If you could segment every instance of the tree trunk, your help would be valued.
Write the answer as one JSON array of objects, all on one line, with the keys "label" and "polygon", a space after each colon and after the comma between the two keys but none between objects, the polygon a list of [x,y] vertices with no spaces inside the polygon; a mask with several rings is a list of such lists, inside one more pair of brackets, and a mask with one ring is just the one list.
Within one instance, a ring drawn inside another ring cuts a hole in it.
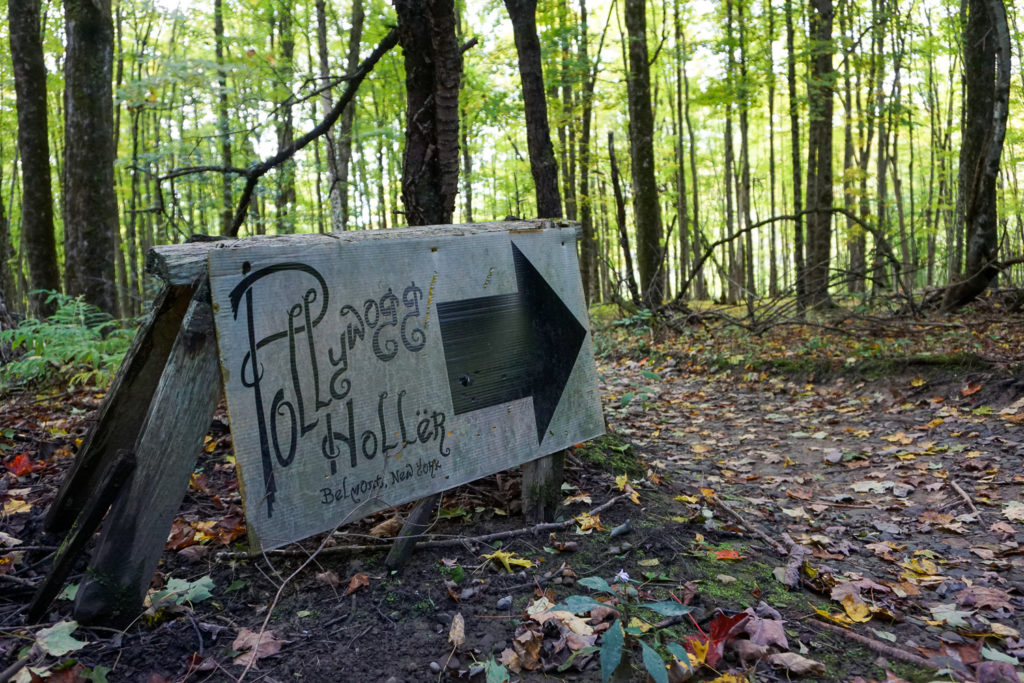
[{"label": "tree trunk", "polygon": [[786,26],[787,62],[787,85],[788,85],[793,195],[794,222],[793,245],[796,297],[798,309],[802,312],[807,307],[804,273],[805,268],[804,257],[804,240],[802,210],[802,187],[800,153],[799,102],[796,81],[796,64],[795,35],[793,21],[793,8],[791,0],[785,0],[784,10]]},{"label": "tree trunk", "polygon": [[630,142],[634,194],[633,202],[636,225],[637,255],[643,306],[653,309],[661,304],[665,293],[665,273],[663,267],[662,228],[657,184],[655,178],[653,138],[654,126],[651,104],[650,79],[646,32],[646,0],[625,0],[625,20],[629,42],[629,70],[627,82]]},{"label": "tree trunk", "polygon": [[[214,0],[215,57],[217,66],[217,121],[222,167],[227,168],[233,167],[229,118],[227,78],[227,70],[225,66],[223,7],[223,0]],[[234,210],[232,187],[232,174],[223,173],[221,179],[221,209],[220,214],[221,234],[226,236],[231,234]]]},{"label": "tree trunk", "polygon": [[625,278],[630,296],[633,303],[638,306],[642,305],[642,298],[636,280],[626,224],[626,209],[621,187],[620,176],[614,148],[614,133],[608,132],[608,142],[610,166],[610,172],[616,205],[616,221],[618,230],[619,240],[623,255],[625,267]]},{"label": "tree trunk", "polygon": [[455,34],[456,23],[453,0],[395,0],[398,21],[399,41],[403,49],[406,74],[407,106],[405,149],[403,158],[402,193],[406,222],[411,225],[446,224],[452,221],[458,184],[459,158],[459,115],[458,102],[462,61]]},{"label": "tree trunk", "polygon": [[[350,183],[349,179],[352,154],[352,133],[354,128],[355,110],[355,101],[348,104],[343,111],[339,123],[339,133],[337,143],[337,176],[336,195],[340,210],[340,224],[335,226],[334,230],[346,230],[350,228],[349,191]],[[349,35],[346,63],[346,73],[353,73],[359,65],[361,39],[365,20],[365,12],[362,0],[353,0],[352,11],[352,23]],[[461,74],[461,61],[459,67]]]},{"label": "tree trunk", "polygon": [[588,30],[586,0],[580,0],[580,38],[578,48],[578,60],[585,70],[585,80],[581,99],[582,111],[581,130],[579,144],[579,181],[578,204],[582,235],[580,246],[582,284],[588,305],[599,298],[597,248],[594,225],[590,183],[591,152],[590,148],[594,90],[595,91],[598,61],[591,67],[588,46]]},{"label": "tree trunk", "polygon": [[116,312],[115,274],[114,269],[118,213],[114,184],[115,147],[114,142],[112,84],[113,32],[109,0],[64,0],[66,30],[65,79],[65,277],[67,293],[73,295],[83,294],[86,301],[111,314]]},{"label": "tree trunk", "polygon": [[[278,150],[284,149],[293,142],[294,136],[294,124],[292,83],[294,70],[294,23],[291,3],[282,1],[278,3],[277,23],[280,49],[279,66],[277,70],[279,118],[276,127]],[[289,158],[279,165],[276,170],[276,229],[278,234],[290,234],[296,232],[295,219],[293,214],[297,198],[295,179],[295,159]]]},{"label": "tree trunk", "polygon": [[831,38],[833,14],[832,0],[814,0],[811,13],[812,71],[808,84],[809,126],[807,182],[807,259],[805,275],[807,302],[812,308],[832,305],[828,290],[829,280],[831,235],[831,210],[833,202],[832,140],[833,119],[832,58],[834,48]]},{"label": "tree trunk", "polygon": [[[8,9],[11,57],[13,63],[17,106],[18,140],[22,171],[21,231],[29,272],[29,290],[60,290],[60,282],[54,229],[47,120],[46,75],[40,29],[40,0],[9,0]],[[53,313],[56,304],[46,302],[46,294],[30,294],[30,308],[35,316],[44,317]],[[8,263],[2,262],[0,266],[6,270]]]},{"label": "tree trunk", "polygon": [[946,310],[955,309],[971,301],[984,291],[1000,272],[997,264],[998,236],[996,185],[1002,148],[1006,130],[1011,72],[1010,42],[1005,8],[1001,0],[969,0],[967,21],[963,36],[964,69],[967,86],[957,199],[958,215],[963,215],[965,253],[963,271],[956,275],[945,295],[942,306]]},{"label": "tree trunk", "polygon": [[536,14],[537,0],[504,0],[513,28],[522,86],[527,132],[527,140],[532,173],[536,192],[538,218],[553,218],[562,216],[561,199],[559,192],[557,166],[551,141],[541,62],[541,53],[536,24]]}]

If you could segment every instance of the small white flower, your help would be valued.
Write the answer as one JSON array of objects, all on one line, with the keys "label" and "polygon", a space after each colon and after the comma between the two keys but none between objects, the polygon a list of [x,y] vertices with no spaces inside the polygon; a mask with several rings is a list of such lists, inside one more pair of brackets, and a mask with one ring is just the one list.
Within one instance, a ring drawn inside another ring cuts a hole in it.
[{"label": "small white flower", "polygon": [[620,570],[615,577],[614,581],[618,583],[627,583],[631,580],[628,574],[625,570]]}]

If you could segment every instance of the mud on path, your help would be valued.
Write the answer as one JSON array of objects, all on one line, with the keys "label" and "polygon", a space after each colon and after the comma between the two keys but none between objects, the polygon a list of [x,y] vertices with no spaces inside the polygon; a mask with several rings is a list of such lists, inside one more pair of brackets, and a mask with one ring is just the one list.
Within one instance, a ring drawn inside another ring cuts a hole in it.
[{"label": "mud on path", "polygon": [[[663,619],[656,634],[641,637],[665,655],[665,645],[711,629],[716,619],[750,607],[774,635],[766,651],[752,650],[753,635],[722,640],[722,660],[700,668],[693,680],[785,680],[799,677],[764,657],[784,647],[821,666],[803,677],[810,680],[1016,680],[1024,654],[1024,552],[1024,383],[1013,368],[967,371],[912,366],[871,381],[850,373],[821,381],[731,367],[716,369],[680,348],[601,362],[609,437],[576,449],[568,460],[564,528],[492,537],[522,529],[516,473],[500,474],[449,493],[430,532],[433,546],[420,549],[401,573],[388,572],[368,530],[390,517],[381,514],[346,529],[316,555],[319,537],[269,558],[241,558],[241,520],[233,485],[229,436],[221,425],[212,432],[154,582],[159,588],[176,578],[198,588],[184,600],[166,602],[122,631],[80,627],[72,635],[85,645],[61,656],[31,654],[35,679],[70,681],[376,681],[499,680],[601,680],[600,660],[555,620],[541,626],[525,612],[544,596],[557,603],[572,595],[598,597],[587,577],[624,582],[647,601],[678,600],[695,608],[686,618]],[[33,471],[3,474],[0,549],[0,670],[24,657],[41,627],[70,617],[70,602],[59,599],[43,625],[24,625],[22,614],[47,566],[54,540],[41,537],[38,524],[99,398],[82,394],[43,404],[18,396],[0,409],[6,466],[20,453],[43,465]],[[590,619],[594,645],[600,648],[612,617]],[[639,645],[632,648],[633,680],[646,680]],[[453,621],[464,620],[464,642],[452,648]],[[247,630],[263,634],[259,649],[238,639]],[[787,566],[799,584],[790,590],[781,583]],[[614,499],[595,521],[582,515]],[[639,503],[623,494],[624,472]]]}]

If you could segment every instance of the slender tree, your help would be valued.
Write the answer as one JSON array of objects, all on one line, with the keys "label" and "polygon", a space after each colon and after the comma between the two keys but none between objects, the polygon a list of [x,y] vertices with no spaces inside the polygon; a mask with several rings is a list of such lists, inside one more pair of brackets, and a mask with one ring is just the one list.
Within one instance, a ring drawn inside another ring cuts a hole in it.
[{"label": "slender tree", "polygon": [[629,68],[627,81],[630,143],[634,195],[633,200],[637,242],[637,256],[641,290],[644,306],[652,308],[661,305],[665,292],[665,272],[663,266],[662,230],[660,206],[655,175],[653,135],[654,130],[646,31],[646,0],[625,0],[625,17],[628,39]]},{"label": "slender tree", "polygon": [[72,295],[83,294],[86,301],[113,315],[116,311],[116,303],[114,261],[119,218],[114,183],[115,147],[114,143],[112,87],[113,35],[110,0],[64,0],[66,43],[65,68],[65,165],[64,169],[65,277],[67,292]]},{"label": "slender tree", "polygon": [[1011,71],[1010,42],[1005,6],[1001,0],[969,0],[963,36],[964,65],[967,95],[964,107],[964,131],[961,144],[957,204],[957,216],[963,216],[962,229],[964,233],[965,255],[962,273],[950,273],[954,279],[944,297],[943,308],[950,310],[968,303],[984,291],[999,273],[996,185],[1007,122]]},{"label": "slender tree", "polygon": [[[60,281],[54,232],[49,144],[47,134],[46,71],[40,29],[40,0],[9,0],[8,7],[10,50],[14,70],[18,126],[18,143],[21,159],[22,179],[21,225],[24,248],[28,263],[31,311],[37,316],[44,317],[53,313],[54,307],[39,290],[60,290]],[[5,269],[9,266],[5,261],[0,266]]]},{"label": "slender tree", "polygon": [[808,86],[809,125],[807,181],[807,258],[805,275],[807,302],[812,308],[830,305],[829,282],[832,207],[833,203],[832,137],[833,123],[833,85],[834,71],[832,61],[834,49],[831,37],[833,14],[832,0],[814,0],[810,19],[812,47],[812,66]]},{"label": "slender tree", "polygon": [[526,121],[528,150],[537,199],[538,217],[553,218],[562,216],[561,199],[559,190],[557,165],[551,141],[541,61],[541,53],[536,24],[536,14],[537,0],[504,0],[513,28],[513,33],[517,51]]},{"label": "slender tree", "polygon": [[409,225],[448,224],[452,219],[458,185],[459,153],[459,112],[458,105],[462,58],[456,39],[456,20],[453,0],[394,0],[398,16],[399,41],[403,49],[406,74],[406,145],[403,159],[402,194],[406,221]]}]

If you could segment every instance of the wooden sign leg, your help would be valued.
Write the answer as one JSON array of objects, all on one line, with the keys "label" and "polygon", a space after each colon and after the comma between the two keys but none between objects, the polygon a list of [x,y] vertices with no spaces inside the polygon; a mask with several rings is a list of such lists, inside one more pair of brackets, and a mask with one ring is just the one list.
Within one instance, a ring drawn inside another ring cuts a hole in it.
[{"label": "wooden sign leg", "polygon": [[193,297],[169,354],[166,366],[157,386],[134,448],[137,464],[132,476],[114,504],[105,522],[85,580],[79,590],[74,609],[75,616],[80,622],[124,625],[137,616],[166,541],[169,528],[180,505],[221,392],[221,380],[208,283],[204,280]]},{"label": "wooden sign leg", "polygon": [[522,483],[522,507],[524,516],[527,522],[533,524],[554,521],[561,495],[561,488],[566,450],[555,453],[521,465]]},{"label": "wooden sign leg", "polygon": [[400,569],[414,550],[420,536],[428,527],[441,499],[442,494],[438,493],[419,500],[412,510],[385,561],[385,565],[390,569]]},{"label": "wooden sign leg", "polygon": [[109,470],[120,450],[133,450],[143,421],[194,291],[192,286],[170,286],[164,288],[153,304],[153,310],[138,332],[102,403],[96,424],[86,437],[71,468],[65,476],[56,498],[48,511],[45,523],[48,531],[56,533],[68,531],[96,491],[100,482]]}]

